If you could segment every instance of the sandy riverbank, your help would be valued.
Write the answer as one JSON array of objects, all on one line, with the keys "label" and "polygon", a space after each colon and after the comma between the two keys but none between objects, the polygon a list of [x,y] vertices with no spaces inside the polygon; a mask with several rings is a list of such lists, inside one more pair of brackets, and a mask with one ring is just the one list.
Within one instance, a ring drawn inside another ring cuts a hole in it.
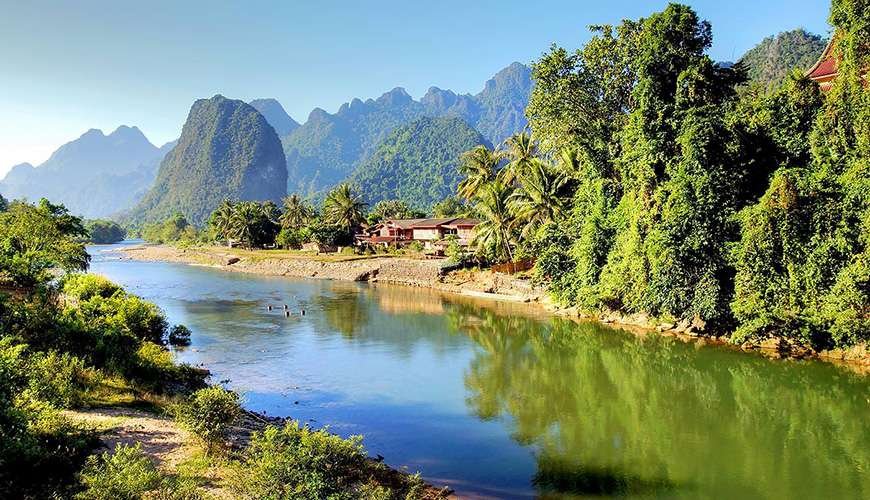
[{"label": "sandy riverbank", "polygon": [[364,281],[422,287],[486,299],[511,301],[549,303],[545,291],[532,286],[528,281],[486,271],[461,270],[445,273],[441,270],[446,261],[386,256],[369,256],[319,255],[282,251],[250,251],[211,246],[182,249],[163,245],[139,245],[120,249],[123,257],[131,260],[176,262],[213,267],[228,271],[273,276],[326,279],[348,281]]},{"label": "sandy riverbank", "polygon": [[[710,344],[730,345],[728,331],[716,336],[702,321],[662,322],[643,314],[628,315],[616,312],[604,312],[594,315],[585,314],[575,308],[560,308],[551,303],[545,290],[531,285],[528,280],[488,271],[460,270],[442,273],[443,260],[430,260],[388,256],[319,255],[296,252],[261,250],[255,251],[211,246],[182,249],[164,245],[138,245],[121,249],[122,258],[144,261],[166,261],[213,267],[228,271],[274,276],[388,283],[420,287],[481,299],[532,303],[551,313],[573,319],[598,321],[643,334],[654,332],[684,340]],[[852,348],[818,352],[782,339],[772,338],[760,342],[743,344],[736,347],[746,351],[756,351],[773,358],[815,358],[846,365],[851,369],[866,373],[870,372],[870,349],[863,345]]]}]

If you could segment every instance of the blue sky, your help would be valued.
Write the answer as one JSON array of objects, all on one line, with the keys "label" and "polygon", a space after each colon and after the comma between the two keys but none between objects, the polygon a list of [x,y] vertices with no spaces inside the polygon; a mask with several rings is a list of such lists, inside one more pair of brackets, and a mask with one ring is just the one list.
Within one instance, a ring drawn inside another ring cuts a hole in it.
[{"label": "blue sky", "polygon": [[[315,106],[333,112],[352,97],[373,98],[396,86],[403,86],[417,99],[432,85],[460,92],[478,93],[487,78],[513,61],[531,62],[553,42],[574,49],[588,39],[587,26],[640,17],[665,7],[665,1],[444,1],[440,2],[356,1],[160,1],[156,2],[0,0],[0,176],[16,162],[42,163],[54,149],[93,127],[109,132],[121,124],[137,125],[157,146],[177,137],[193,99],[220,94],[248,101],[258,97],[276,97],[295,120],[303,122]],[[799,27],[826,35],[829,0],[707,0],[687,2],[714,25],[714,45],[710,54],[717,60],[733,60],[767,35]]]}]

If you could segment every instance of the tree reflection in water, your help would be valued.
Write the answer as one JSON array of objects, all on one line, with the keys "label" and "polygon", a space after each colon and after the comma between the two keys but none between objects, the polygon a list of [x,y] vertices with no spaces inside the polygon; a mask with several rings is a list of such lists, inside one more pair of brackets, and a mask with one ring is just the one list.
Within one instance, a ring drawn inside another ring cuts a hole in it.
[{"label": "tree reflection in water", "polygon": [[723,348],[699,347],[659,335],[636,336],[592,323],[577,323],[555,318],[546,323],[516,316],[501,316],[473,306],[454,305],[447,310],[451,331],[469,336],[478,347],[465,377],[468,407],[483,420],[506,419],[516,442],[535,447],[538,469],[534,481],[542,494],[661,494],[700,497],[762,496],[776,498],[867,497],[870,493],[870,437],[867,423],[870,395],[866,378],[817,362],[776,362]]}]

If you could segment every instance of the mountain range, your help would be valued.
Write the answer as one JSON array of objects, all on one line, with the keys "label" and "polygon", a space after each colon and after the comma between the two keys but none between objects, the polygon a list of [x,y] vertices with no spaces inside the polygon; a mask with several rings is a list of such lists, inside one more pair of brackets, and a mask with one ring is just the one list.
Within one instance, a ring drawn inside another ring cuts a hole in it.
[{"label": "mountain range", "polygon": [[280,137],[289,134],[301,125],[288,115],[282,105],[275,98],[264,98],[250,101],[249,104],[257,110],[269,123]]},{"label": "mountain range", "polygon": [[531,69],[522,64],[515,62],[499,72],[485,84],[483,90],[476,95],[458,94],[432,86],[420,101],[414,100],[403,88],[396,88],[375,99],[362,100],[356,99],[342,105],[334,115],[318,108],[312,111],[304,124],[282,138],[288,166],[288,191],[311,195],[321,192],[344,180],[373,154],[380,144],[396,128],[423,117],[451,116],[460,118],[483,135],[491,144],[498,144],[510,135],[523,129],[527,123],[523,113],[532,88]]},{"label": "mountain range", "polygon": [[[386,198],[401,197],[423,209],[452,191],[456,181],[459,153],[479,144],[495,145],[528,126],[524,113],[532,87],[531,68],[514,62],[489,79],[478,94],[459,94],[433,86],[417,101],[399,86],[375,99],[353,99],[332,113],[316,107],[302,125],[294,121],[275,98],[255,99],[248,104],[219,96],[194,102],[180,140],[157,148],[135,127],[122,126],[108,135],[93,129],[59,148],[47,161],[36,167],[26,163],[14,166],[0,183],[0,193],[8,198],[51,199],[88,218],[106,217],[122,211],[152,220],[179,211],[200,224],[223,197],[277,200],[289,191],[312,197],[347,179],[359,185],[370,204]],[[752,81],[769,87],[780,83],[793,68],[807,69],[826,46],[823,38],[800,29],[768,37],[741,57]]]},{"label": "mountain range", "polygon": [[36,167],[26,163],[14,166],[0,184],[0,192],[7,198],[24,198],[34,201],[42,197],[65,204],[71,211],[89,218],[105,217],[132,205],[153,182],[159,162],[174,144],[170,143],[160,148],[153,145],[137,127],[122,126],[106,136],[101,130],[91,129],[78,138],[60,147],[47,161]]}]

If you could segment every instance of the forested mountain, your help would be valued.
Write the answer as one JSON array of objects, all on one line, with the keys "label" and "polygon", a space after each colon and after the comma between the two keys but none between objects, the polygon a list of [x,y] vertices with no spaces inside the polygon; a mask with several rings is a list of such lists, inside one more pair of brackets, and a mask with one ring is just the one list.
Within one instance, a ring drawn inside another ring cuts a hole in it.
[{"label": "forested mountain", "polygon": [[105,217],[130,206],[136,201],[153,181],[157,166],[167,150],[152,145],[137,127],[122,126],[108,135],[97,129],[90,130],[77,139],[62,146],[45,162],[37,167],[27,164],[16,165],[0,184],[0,193],[9,198],[25,198],[34,201],[42,197],[64,204],[73,212],[89,218]]},{"label": "forested mountain", "polygon": [[270,98],[252,100],[249,104],[264,116],[269,123],[275,130],[279,137],[285,136],[300,126],[293,118],[288,115],[282,105],[276,99]]},{"label": "forested mountain", "polygon": [[202,224],[221,201],[228,198],[242,200],[280,200],[286,193],[286,164],[278,136],[263,116],[247,103],[217,95],[210,99],[200,99],[193,104],[177,144],[161,163],[155,184],[128,216],[137,221],[151,221],[163,219],[178,211],[194,224]]},{"label": "forested mountain", "polygon": [[359,187],[364,198],[370,205],[385,199],[402,199],[415,208],[428,210],[433,204],[454,193],[461,177],[458,170],[459,158],[462,153],[482,144],[492,147],[486,138],[459,117],[444,117],[434,118],[424,117],[393,131],[380,145],[371,157],[356,169],[349,180]]},{"label": "forested mountain", "polygon": [[808,32],[802,29],[796,29],[791,31],[779,33],[778,35],[768,37],[747,52],[741,57],[740,62],[747,66],[750,81],[755,82],[768,86],[775,86],[782,82],[792,69],[808,70],[818,59],[826,46],[826,40],[820,36]]},{"label": "forested mountain", "polygon": [[374,100],[355,99],[341,106],[334,115],[319,108],[315,109],[303,125],[282,139],[288,164],[288,190],[309,194],[323,190],[343,180],[369,157],[380,143],[396,128],[422,117],[458,116],[476,128],[492,143],[501,142],[505,137],[522,129],[527,124],[523,115],[531,87],[530,69],[519,63],[513,63],[493,77],[478,95],[460,95],[433,87],[420,101],[416,101],[401,88],[396,88]]}]

